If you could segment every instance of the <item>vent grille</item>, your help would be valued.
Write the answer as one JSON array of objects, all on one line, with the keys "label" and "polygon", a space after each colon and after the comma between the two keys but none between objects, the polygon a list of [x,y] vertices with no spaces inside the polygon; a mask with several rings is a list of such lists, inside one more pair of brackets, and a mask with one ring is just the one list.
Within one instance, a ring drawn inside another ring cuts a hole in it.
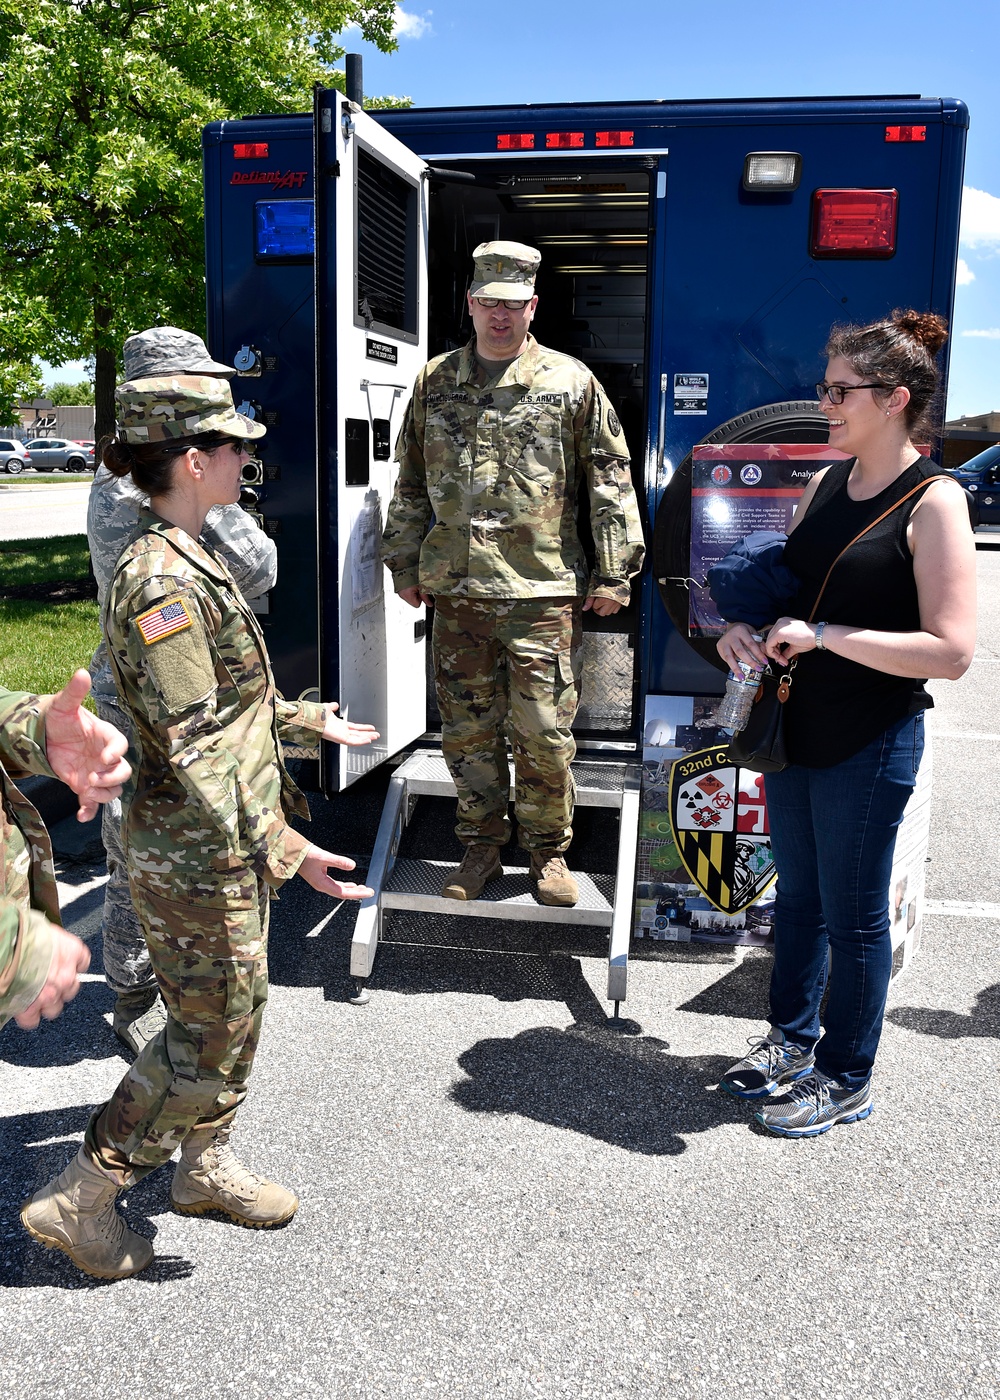
[{"label": "vent grille", "polygon": [[357,313],[360,321],[368,327],[382,326],[404,332],[414,332],[415,297],[411,296],[408,286],[412,244],[411,233],[415,211],[414,190],[410,184],[383,165],[363,149],[358,154],[358,182]]}]

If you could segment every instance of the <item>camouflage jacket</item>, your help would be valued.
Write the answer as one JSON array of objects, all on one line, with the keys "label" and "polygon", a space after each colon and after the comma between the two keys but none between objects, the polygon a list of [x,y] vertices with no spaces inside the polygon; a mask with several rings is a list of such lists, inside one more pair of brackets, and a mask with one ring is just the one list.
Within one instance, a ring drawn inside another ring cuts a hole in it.
[{"label": "camouflage jacket", "polygon": [[223,563],[185,532],[147,511],[140,517],[142,531],[121,555],[110,583],[102,615],[102,627],[123,708],[129,713],[138,738],[137,777],[127,796],[125,836],[130,872],[151,888],[176,899],[213,895],[250,871],[277,886],[297,871],[309,842],[286,823],[285,810],[308,817],[306,802],[283,769],[280,740],[317,747],[327,708],[319,703],[287,702],[277,693],[259,624]]},{"label": "camouflage jacket", "polygon": [[[102,606],[118,557],[138,532],[140,512],[148,507],[148,499],[128,477],[117,478],[102,465],[96,472],[88,500],[87,533],[92,565],[98,588],[98,599]],[[245,598],[257,598],[275,585],[277,571],[277,551],[274,543],[247,512],[237,505],[213,506],[206,519],[201,538],[225,563]],[[103,640],[95,651],[90,668],[95,695],[114,698],[115,689]]]},{"label": "camouflage jacket", "polygon": [[[475,357],[475,342],[433,360],[419,373],[397,442],[398,479],[382,541],[382,558],[392,573],[396,591],[418,584],[430,594],[499,599],[593,595],[629,602],[629,579],[641,568],[644,549],[638,506],[630,477],[627,446],[616,414],[591,370],[573,358],[541,346],[529,335],[526,351],[492,380]],[[597,562],[590,579],[574,516],[582,483],[588,487]]]},{"label": "camouflage jacket", "polygon": [[3,882],[0,891],[0,1025],[35,1001],[44,984],[53,952],[52,926],[58,923],[59,913],[51,845],[39,813],[17,788],[13,779],[35,774],[54,776],[45,756],[44,725],[38,706],[39,696],[0,690],[0,830],[3,842]]}]

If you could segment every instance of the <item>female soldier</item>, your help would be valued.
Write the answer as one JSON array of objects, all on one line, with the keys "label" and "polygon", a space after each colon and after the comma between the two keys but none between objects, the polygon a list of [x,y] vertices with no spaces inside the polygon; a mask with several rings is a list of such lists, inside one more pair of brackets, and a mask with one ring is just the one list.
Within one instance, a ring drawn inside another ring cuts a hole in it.
[{"label": "female soldier", "polygon": [[[888,890],[896,834],[923,751],[923,710],[933,704],[921,678],[959,678],[972,660],[975,641],[975,550],[963,493],[948,480],[918,488],[938,470],[916,450],[939,379],[934,357],[946,339],[945,321],[934,314],[900,310],[876,324],[835,328],[828,343],[826,377],[817,387],[832,446],[853,455],[811,478],[796,512],[783,558],[802,583],[794,617],[779,618],[762,648],[746,624],[733,625],[717,646],[733,670],[739,662],[796,664],[784,718],[790,766],[764,778],[778,876],[769,1034],[723,1077],[720,1086],[738,1097],[767,1100],[754,1116],[770,1131],[790,1137],[816,1136],[838,1123],[864,1119],[872,1110],[870,1078],[881,1029],[891,969]],[[822,594],[820,622],[808,623],[828,569],[846,545]],[[830,993],[820,1039],[820,1004],[827,981]],[[768,1097],[783,1084],[790,1086],[782,1097]],[[856,545],[854,537],[878,520]]]},{"label": "female soldier", "polygon": [[153,1255],[148,1241],[129,1230],[114,1205],[118,1193],[182,1149],[171,1187],[172,1203],[186,1213],[221,1210],[239,1223],[258,1228],[281,1224],[297,1210],[297,1196],[239,1163],[228,1142],[232,1121],[245,1095],[267,994],[266,953],[269,891],[297,873],[315,888],[339,898],[363,899],[371,890],[330,878],[328,866],[350,871],[355,862],[319,849],[288,825],[285,810],[308,816],[304,801],[282,767],[281,742],[367,744],[378,737],[371,726],[348,723],[325,704],[285,701],[276,691],[260,629],[223,563],[197,540],[209,508],[238,500],[243,453],[266,429],[235,412],[229,385],[220,379],[180,376],[126,383],[117,390],[119,433],[104,451],[104,464],[150,496],[151,511],[139,517],[143,532],[123,551],[108,589],[102,623],[119,694],[137,732],[141,758],[126,820],[126,847],[131,888],[168,1013],[166,1027],[141,1053],[109,1101],[93,1115],[78,1157],[23,1207],[22,1220],[36,1239],[62,1249],[85,1271],[99,1277],[122,1277],[146,1267]]}]

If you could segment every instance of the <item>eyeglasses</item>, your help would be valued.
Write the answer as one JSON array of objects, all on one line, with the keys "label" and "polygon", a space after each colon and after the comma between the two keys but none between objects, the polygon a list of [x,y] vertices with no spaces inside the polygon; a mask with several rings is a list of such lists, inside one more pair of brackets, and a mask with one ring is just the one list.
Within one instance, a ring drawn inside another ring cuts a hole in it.
[{"label": "eyeglasses", "polygon": [[888,386],[880,384],[840,385],[830,385],[822,381],[815,384],[815,388],[818,399],[822,402],[824,397],[828,397],[832,405],[842,405],[846,393],[859,389],[884,389]]},{"label": "eyeglasses", "polygon": [[244,439],[228,438],[221,446],[230,446],[238,456],[245,454],[250,458],[253,454],[253,450],[248,439]]},{"label": "eyeglasses", "polygon": [[492,309],[501,304],[507,309],[513,311],[522,311],[529,307],[531,299],[503,300],[497,298],[483,297],[476,296],[474,299],[479,306],[485,309]]}]

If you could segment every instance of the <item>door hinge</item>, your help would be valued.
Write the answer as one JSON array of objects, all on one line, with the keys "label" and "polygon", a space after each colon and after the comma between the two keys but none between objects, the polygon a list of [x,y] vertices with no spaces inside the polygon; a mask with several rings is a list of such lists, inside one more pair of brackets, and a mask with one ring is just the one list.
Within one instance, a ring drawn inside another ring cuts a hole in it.
[{"label": "door hinge", "polygon": [[323,173],[330,178],[339,178],[341,172],[341,168],[339,160],[337,160],[325,167]]}]

